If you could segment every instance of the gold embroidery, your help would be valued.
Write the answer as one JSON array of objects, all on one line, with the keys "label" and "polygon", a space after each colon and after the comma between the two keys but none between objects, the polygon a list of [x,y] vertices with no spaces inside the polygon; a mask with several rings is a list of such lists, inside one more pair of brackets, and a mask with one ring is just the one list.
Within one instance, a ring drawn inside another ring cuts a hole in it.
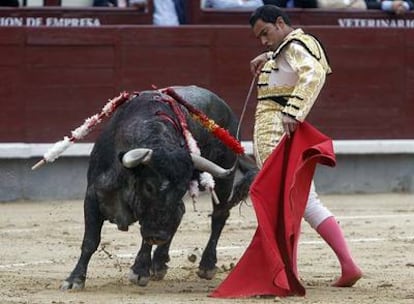
[{"label": "gold embroidery", "polygon": [[[282,117],[283,113],[288,114],[300,121],[304,120],[314,103],[325,81],[326,74],[330,73],[331,71],[323,50],[316,39],[304,33],[300,28],[291,32],[273,54],[272,59],[266,62],[258,79],[258,84],[257,91],[259,100],[256,108],[254,132],[254,152],[258,165],[261,167],[263,163],[276,147],[284,133],[282,122]],[[277,97],[287,97],[287,103],[284,107],[271,99]]]},{"label": "gold embroidery", "polygon": [[274,97],[287,97],[291,96],[292,90],[293,92],[294,87],[283,86],[280,87],[259,87],[257,88],[258,98],[259,99]]},{"label": "gold embroidery", "polygon": [[286,45],[295,40],[301,41],[308,49],[312,56],[313,56],[321,63],[328,74],[332,72],[327,61],[325,54],[320,45],[318,41],[313,37],[304,33],[302,29],[296,29],[289,34],[274,53],[272,58],[276,58]]},{"label": "gold embroidery", "polygon": [[311,108],[316,100],[325,81],[326,74],[327,72],[323,65],[313,57],[309,56],[308,51],[298,44],[292,43],[289,47],[289,51],[285,52],[285,58],[289,64],[295,68],[299,77],[294,89],[292,95],[300,98],[289,98],[287,102],[286,107],[283,112],[295,117],[298,121],[303,121],[308,114]]},{"label": "gold embroidery", "polygon": [[[326,74],[330,73],[331,71],[324,53],[318,41],[313,37],[304,33],[301,29],[296,29],[288,35],[273,55],[273,60],[269,60],[264,66],[258,80],[258,86],[257,90],[259,99],[269,99],[282,96],[288,98],[286,106],[283,112],[294,117],[299,121],[303,121],[308,114],[316,99],[324,83]],[[283,50],[284,58],[291,68],[291,71],[284,70],[278,71],[277,67],[279,56]],[[295,73],[298,78],[295,83],[287,84],[293,81],[289,74]]]},{"label": "gold embroidery", "polygon": [[259,76],[257,84],[260,85],[265,85],[269,83],[269,78],[272,71],[277,70],[276,64],[274,60],[268,60],[263,67]]},{"label": "gold embroidery", "polygon": [[283,107],[273,101],[267,100],[262,100],[257,103],[255,117],[256,121],[254,127],[254,152],[257,164],[261,167],[263,163],[272,152],[277,145],[284,132],[281,117],[281,110]]},{"label": "gold embroidery", "polygon": [[294,108],[299,109],[305,106],[306,100],[304,99],[297,98],[293,96],[291,96],[288,101],[288,104],[285,106],[290,106]]}]

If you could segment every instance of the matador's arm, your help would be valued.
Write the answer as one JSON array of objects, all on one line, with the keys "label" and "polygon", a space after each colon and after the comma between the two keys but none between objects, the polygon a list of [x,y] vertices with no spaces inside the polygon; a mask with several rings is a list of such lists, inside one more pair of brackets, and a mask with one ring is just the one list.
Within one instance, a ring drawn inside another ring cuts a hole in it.
[{"label": "matador's arm", "polygon": [[327,71],[321,63],[314,57],[301,45],[299,43],[293,42],[284,50],[286,60],[297,74],[298,76],[298,80],[292,93],[290,98],[289,98],[285,107],[282,112],[287,115],[299,121],[303,122],[310,111],[318,96],[325,82]]}]

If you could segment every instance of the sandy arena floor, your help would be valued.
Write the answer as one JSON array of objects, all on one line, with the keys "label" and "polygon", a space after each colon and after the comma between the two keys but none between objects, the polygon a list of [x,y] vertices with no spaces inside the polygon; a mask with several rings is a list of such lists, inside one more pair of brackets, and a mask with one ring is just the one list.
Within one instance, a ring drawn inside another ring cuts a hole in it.
[{"label": "sandy arena floor", "polygon": [[226,275],[232,263],[236,263],[251,239],[256,227],[256,219],[251,206],[245,205],[234,209],[218,246],[218,265],[221,269],[214,280],[206,281],[198,278],[196,273],[198,261],[192,264],[187,256],[204,246],[209,234],[209,219],[210,205],[203,196],[197,204],[198,211],[194,211],[191,203],[187,200],[187,213],[172,245],[170,269],[163,281],[151,281],[147,287],[139,287],[129,283],[127,276],[140,242],[138,225],[132,226],[129,232],[119,232],[113,224],[105,224],[100,249],[91,259],[85,290],[64,292],[58,290],[62,280],[66,278],[74,266],[80,253],[80,246],[83,234],[83,201],[24,202],[0,203],[0,304],[17,303],[79,304],[108,303],[250,303],[356,303],[360,304],[377,303],[414,303],[414,195],[385,194],[381,195],[322,195],[323,201],[335,214],[343,227],[351,248],[365,275],[353,288],[332,288],[329,283],[340,273],[338,263],[331,249],[304,222],[299,251],[299,272],[307,291],[306,297],[274,298],[259,298],[239,300],[223,300],[206,297]]}]

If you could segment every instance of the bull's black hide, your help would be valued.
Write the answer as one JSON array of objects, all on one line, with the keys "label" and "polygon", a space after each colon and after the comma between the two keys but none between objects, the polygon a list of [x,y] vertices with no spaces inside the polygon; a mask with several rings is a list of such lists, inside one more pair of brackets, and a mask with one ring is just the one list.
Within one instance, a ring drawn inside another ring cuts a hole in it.
[{"label": "bull's black hide", "polygon": [[[139,285],[144,286],[148,283],[150,278],[161,279],[166,275],[169,258],[169,247],[185,211],[183,199],[191,180],[198,177],[200,173],[195,167],[187,147],[178,118],[168,103],[163,102],[163,95],[158,91],[144,91],[120,107],[109,121],[96,141],[91,154],[87,178],[88,182],[84,205],[85,228],[80,257],[76,266],[70,275],[62,284],[62,289],[78,289],[84,287],[88,263],[100,243],[101,229],[105,220],[115,223],[120,230],[127,230],[129,225],[138,221],[141,227],[142,245],[131,268],[130,280]],[[213,203],[211,234],[200,261],[198,275],[203,278],[210,279],[214,276],[216,269],[216,246],[230,209],[246,196],[252,177],[256,171],[256,166],[243,166],[244,171],[249,171],[234,188],[234,169],[227,177],[215,178],[215,190],[219,199],[219,204]],[[205,89],[194,86],[174,88],[175,92],[235,136],[239,121],[225,102],[216,95]],[[247,164],[197,122],[189,116],[187,110],[183,108],[189,128],[197,142],[202,156],[225,168],[230,168],[236,163]],[[144,152],[137,161],[125,165],[126,152],[142,147]],[[151,250],[153,245],[158,246],[151,257]],[[230,199],[233,187],[235,192]]]}]

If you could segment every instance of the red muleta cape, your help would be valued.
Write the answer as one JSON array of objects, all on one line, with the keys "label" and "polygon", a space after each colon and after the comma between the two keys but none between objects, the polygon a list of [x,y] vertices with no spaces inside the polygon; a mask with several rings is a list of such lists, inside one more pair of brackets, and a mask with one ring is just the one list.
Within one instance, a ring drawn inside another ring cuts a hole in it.
[{"label": "red muleta cape", "polygon": [[331,139],[317,130],[308,123],[304,122],[300,124],[290,140],[285,136],[267,160],[252,184],[250,192],[251,198],[257,217],[258,227],[250,244],[236,266],[224,281],[212,292],[211,297],[224,298],[237,298],[261,295],[285,296],[294,295],[305,296],[305,289],[298,279],[295,267],[296,263],[296,258],[295,254],[300,232],[300,226],[306,205],[312,180],[317,163],[335,167],[335,157]]}]

